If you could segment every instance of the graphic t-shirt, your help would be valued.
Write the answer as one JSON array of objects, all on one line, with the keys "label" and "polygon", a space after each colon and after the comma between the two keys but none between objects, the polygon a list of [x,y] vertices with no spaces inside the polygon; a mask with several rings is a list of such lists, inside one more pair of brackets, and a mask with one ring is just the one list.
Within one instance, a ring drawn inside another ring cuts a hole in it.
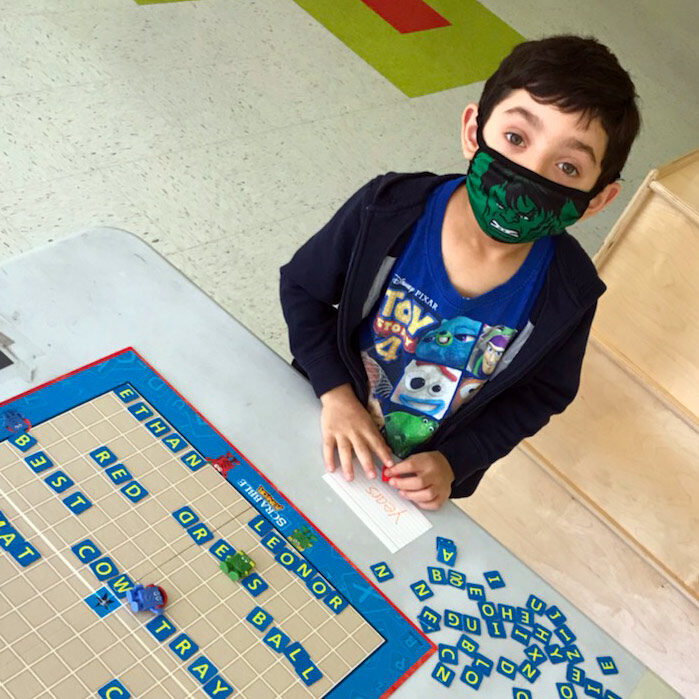
[{"label": "graphic t-shirt", "polygon": [[535,242],[523,264],[509,281],[475,298],[464,298],[450,282],[442,258],[441,231],[447,203],[464,178],[458,178],[438,187],[431,195],[409,241],[395,264],[384,292],[360,329],[361,354],[369,380],[370,396],[367,407],[383,431],[388,444],[399,458],[404,458],[436,431],[442,420],[470,399],[494,373],[500,359],[518,331],[526,325],[533,303],[541,288],[553,251],[553,241],[547,237]]}]

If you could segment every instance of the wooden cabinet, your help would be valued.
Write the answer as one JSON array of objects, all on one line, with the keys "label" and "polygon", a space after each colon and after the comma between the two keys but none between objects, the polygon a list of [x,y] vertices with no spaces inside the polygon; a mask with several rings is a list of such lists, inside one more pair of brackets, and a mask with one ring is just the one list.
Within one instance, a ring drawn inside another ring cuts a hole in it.
[{"label": "wooden cabinet", "polygon": [[[584,363],[579,394],[569,408],[490,469],[474,497],[460,501],[458,505],[685,696],[699,687],[699,675],[692,648],[696,646],[699,582],[699,149],[670,164],[650,172],[601,247],[595,261],[608,290],[600,301]],[[663,697],[672,695],[656,689],[646,696]]]}]

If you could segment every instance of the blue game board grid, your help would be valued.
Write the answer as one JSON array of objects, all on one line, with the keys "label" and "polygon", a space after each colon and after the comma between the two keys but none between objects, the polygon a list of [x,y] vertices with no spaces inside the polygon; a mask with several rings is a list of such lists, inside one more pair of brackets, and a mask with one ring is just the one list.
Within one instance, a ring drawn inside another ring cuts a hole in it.
[{"label": "blue game board grid", "polygon": [[[435,651],[436,647],[398,610],[308,521],[229,443],[184,400],[132,349],[126,349],[0,405],[0,409],[14,409],[29,418],[33,425],[38,425],[58,415],[127,383],[152,406],[159,406],[157,413],[203,456],[213,458],[231,451],[242,462],[229,475],[229,480],[245,498],[251,499],[241,482],[243,478],[255,488],[262,486],[281,504],[289,525],[293,528],[306,525],[319,534],[318,540],[305,555],[322,573],[328,582],[343,595],[387,641],[383,644],[352,673],[327,695],[340,697],[362,695],[370,687],[382,692],[397,684]],[[11,435],[0,425],[0,443]],[[282,533],[291,533],[277,520],[275,524]]]}]

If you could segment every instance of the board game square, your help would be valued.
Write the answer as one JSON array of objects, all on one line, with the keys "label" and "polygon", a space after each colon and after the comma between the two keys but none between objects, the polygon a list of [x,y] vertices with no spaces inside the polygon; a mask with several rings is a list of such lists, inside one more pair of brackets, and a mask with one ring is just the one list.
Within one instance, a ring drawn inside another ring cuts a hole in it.
[{"label": "board game square", "polygon": [[30,628],[28,623],[17,611],[13,610],[3,616],[1,621],[3,637],[3,641],[9,646],[12,646],[16,640],[24,635]]},{"label": "board game square", "polygon": [[70,444],[81,454],[86,454],[100,446],[100,441],[87,430],[81,427],[80,430],[67,437]]},{"label": "board game square", "polygon": [[0,443],[0,471],[9,464],[17,461],[17,454],[10,449],[7,443]]},{"label": "board game square", "polygon": [[154,437],[145,429],[141,425],[138,429],[130,430],[127,438],[133,445],[138,452],[154,444]]},{"label": "board game square", "polygon": [[104,651],[100,657],[108,665],[110,670],[116,675],[119,676],[133,665],[140,661],[119,643]]},{"label": "board game square", "polygon": [[49,422],[34,426],[30,429],[33,436],[44,448],[49,446],[62,439],[61,433]]},{"label": "board game square", "polygon": [[243,653],[243,656],[253,669],[259,673],[265,672],[276,660],[277,654],[266,646],[256,644]]},{"label": "board game square", "polygon": [[89,426],[100,420],[102,416],[100,412],[93,406],[89,403],[86,403],[72,410],[73,416],[84,426]]},{"label": "board game square", "polygon": [[132,414],[128,412],[118,412],[108,416],[110,423],[116,428],[119,433],[127,438],[129,437],[132,431],[137,429],[139,425]]},{"label": "board game square", "polygon": [[354,665],[366,656],[366,652],[351,638],[347,638],[337,649],[337,651],[350,665]]},{"label": "board game square", "polygon": [[[108,420],[102,419],[89,427],[89,431],[95,438],[98,441],[105,444],[109,443],[110,448],[114,449],[116,447],[112,443],[120,434],[119,430]],[[114,452],[119,454],[119,458],[123,458],[124,454],[118,452]]]},{"label": "board game square", "polygon": [[123,409],[123,404],[111,393],[107,393],[92,400],[92,404],[103,416],[108,417],[117,413],[121,413]]},{"label": "board game square", "polygon": [[29,669],[4,682],[4,686],[11,696],[23,696],[30,697],[39,696],[42,690],[42,686],[39,681],[32,673]]},{"label": "board game square", "polygon": [[[118,640],[107,624],[101,623],[95,625],[93,621],[92,625],[83,631],[82,637],[95,654],[98,654],[115,643]],[[94,620],[94,614],[86,607],[87,613],[91,614]]]},{"label": "board game square", "polygon": [[26,664],[31,665],[50,652],[50,648],[40,637],[36,632],[32,631],[14,643],[13,649],[14,651]]},{"label": "board game square", "polygon": [[142,450],[140,456],[147,460],[150,465],[157,468],[171,461],[175,458],[171,452],[160,442],[156,442]]},{"label": "board game square", "polygon": [[330,647],[326,641],[316,632],[304,640],[303,643],[304,648],[314,661],[318,662],[330,652]]},{"label": "board game square", "polygon": [[93,656],[93,652],[79,636],[74,636],[69,640],[60,646],[55,650],[65,663],[74,666],[80,666],[86,662]]},{"label": "board game square", "polygon": [[43,683],[48,686],[52,685],[56,677],[60,677],[65,672],[65,666],[62,660],[54,653],[50,653],[32,666],[32,669]]},{"label": "board game square", "polygon": [[225,654],[221,657],[232,657],[232,661],[226,665],[220,670],[223,676],[234,678],[236,687],[241,688],[247,688],[252,681],[257,677],[257,673],[245,659],[240,654],[241,650],[233,646],[227,645]]},{"label": "board game square", "polygon": [[295,680],[295,677],[291,671],[281,664],[276,664],[269,668],[263,677],[276,692],[281,693],[281,691]]}]

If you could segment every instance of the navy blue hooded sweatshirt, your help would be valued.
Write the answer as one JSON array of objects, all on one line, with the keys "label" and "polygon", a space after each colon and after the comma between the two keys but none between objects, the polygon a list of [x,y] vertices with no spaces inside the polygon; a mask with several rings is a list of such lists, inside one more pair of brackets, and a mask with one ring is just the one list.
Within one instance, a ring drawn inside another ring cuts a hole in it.
[{"label": "navy blue hooded sweatshirt", "polygon": [[[361,361],[358,340],[359,326],[383,290],[392,266],[408,240],[433,188],[459,175],[438,176],[431,173],[400,174],[392,172],[370,181],[349,199],[319,232],[307,241],[281,270],[281,300],[296,366],[304,370],[318,396],[339,385],[349,382],[363,405],[368,399],[367,377]],[[530,321],[500,359],[504,367],[470,400],[445,420],[433,436],[414,451],[438,450],[447,458],[455,475],[450,497],[471,496],[488,467],[511,451],[519,442],[545,426],[552,415],[562,412],[577,394],[583,357],[597,301],[605,289],[590,258],[575,239],[565,232],[555,237],[555,250],[541,290],[532,309]]]}]

